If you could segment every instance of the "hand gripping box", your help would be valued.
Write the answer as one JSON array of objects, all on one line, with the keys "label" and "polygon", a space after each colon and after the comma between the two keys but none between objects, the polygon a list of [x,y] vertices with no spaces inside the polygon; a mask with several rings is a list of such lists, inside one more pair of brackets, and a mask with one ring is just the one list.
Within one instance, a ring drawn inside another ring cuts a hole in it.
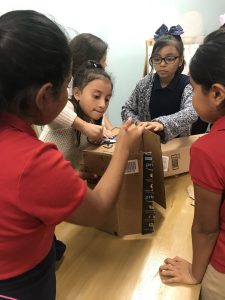
[{"label": "hand gripping box", "polygon": [[167,177],[184,173],[189,171],[190,155],[190,148],[192,143],[196,141],[199,137],[203,136],[205,134],[200,134],[196,135],[188,136],[185,137],[175,138],[169,141],[165,144],[161,144],[162,156],[163,161],[164,177]]},{"label": "hand gripping box", "polygon": [[[147,131],[143,133],[140,150],[136,153],[131,153],[128,159],[127,165],[117,203],[108,216],[106,222],[98,228],[109,233],[121,236],[125,235],[143,233],[141,234],[152,233],[154,230],[154,226],[155,214],[153,202],[154,200],[163,207],[166,208],[166,204],[164,184],[164,180],[161,149],[160,140],[156,134]],[[95,173],[99,176],[102,176],[108,165],[113,154],[115,144],[109,144],[111,145],[91,146],[83,151],[84,169],[86,172]],[[118,132],[118,128],[114,130]]]}]

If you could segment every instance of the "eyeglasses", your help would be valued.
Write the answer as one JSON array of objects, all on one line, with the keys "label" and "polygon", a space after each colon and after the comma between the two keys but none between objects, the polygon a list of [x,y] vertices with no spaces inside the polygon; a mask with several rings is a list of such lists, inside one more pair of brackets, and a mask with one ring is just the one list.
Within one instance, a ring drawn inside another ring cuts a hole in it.
[{"label": "eyeglasses", "polygon": [[150,59],[153,64],[161,64],[163,60],[166,64],[174,64],[177,58],[179,58],[179,56],[167,56],[163,58],[159,56],[154,56],[156,57],[151,57]]}]

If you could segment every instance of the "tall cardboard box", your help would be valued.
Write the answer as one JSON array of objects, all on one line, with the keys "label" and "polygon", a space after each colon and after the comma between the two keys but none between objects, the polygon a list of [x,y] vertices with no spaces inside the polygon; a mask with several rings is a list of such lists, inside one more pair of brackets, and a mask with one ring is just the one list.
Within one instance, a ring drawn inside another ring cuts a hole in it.
[{"label": "tall cardboard box", "polygon": [[[117,203],[109,215],[105,223],[100,226],[99,229],[114,234],[121,236],[131,234],[146,233],[150,233],[154,231],[154,225],[155,215],[153,201],[155,201],[166,209],[166,204],[164,184],[164,180],[161,149],[160,140],[156,134],[147,131],[143,133],[141,147],[137,153],[131,153],[129,157],[126,170],[124,176],[122,186],[117,201]],[[95,173],[99,176],[103,175],[109,163],[114,151],[115,144],[103,145],[98,147],[92,146],[83,151],[84,169],[88,172]]]},{"label": "tall cardboard box", "polygon": [[199,137],[203,136],[205,134],[197,134],[199,135],[194,135],[185,137],[175,138],[169,141],[165,144],[161,144],[161,147],[163,163],[164,177],[167,177],[176,175],[187,172],[189,171],[190,155],[190,148],[192,143],[196,141]]}]

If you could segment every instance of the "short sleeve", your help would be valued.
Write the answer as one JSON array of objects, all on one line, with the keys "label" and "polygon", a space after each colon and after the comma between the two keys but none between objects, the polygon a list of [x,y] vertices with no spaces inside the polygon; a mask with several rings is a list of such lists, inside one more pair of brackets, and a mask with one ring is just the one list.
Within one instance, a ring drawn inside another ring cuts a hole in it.
[{"label": "short sleeve", "polygon": [[59,223],[62,221],[74,211],[82,201],[86,193],[87,187],[85,183],[78,175],[71,166],[70,163],[63,158],[63,154],[56,149],[55,145],[48,143],[41,143],[36,152],[29,159],[24,169],[19,182],[19,195],[18,199],[20,208],[24,211],[48,225],[54,225]]},{"label": "short sleeve", "polygon": [[213,158],[213,154],[209,147],[207,147],[207,143],[204,147],[198,141],[191,145],[190,156],[191,156],[190,163],[190,174],[193,182],[202,187],[212,192],[219,193],[223,192],[224,188],[224,181],[221,168],[216,159]]}]

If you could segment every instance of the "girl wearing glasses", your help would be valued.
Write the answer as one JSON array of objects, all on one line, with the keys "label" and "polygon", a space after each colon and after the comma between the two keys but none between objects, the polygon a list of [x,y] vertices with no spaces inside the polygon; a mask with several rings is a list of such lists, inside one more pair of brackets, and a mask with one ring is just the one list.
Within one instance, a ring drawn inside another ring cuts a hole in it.
[{"label": "girl wearing glasses", "polygon": [[185,136],[190,135],[191,127],[198,117],[192,105],[192,88],[189,82],[189,76],[181,74],[184,68],[185,63],[183,54],[184,48],[180,35],[184,32],[179,25],[171,27],[169,31],[164,24],[156,31],[154,38],[156,42],[154,44],[150,60],[151,72],[139,81],[135,89],[129,99],[122,108],[121,116],[124,122],[130,116],[137,123],[146,126],[146,129],[153,131],[159,134],[163,143],[178,136]]}]

